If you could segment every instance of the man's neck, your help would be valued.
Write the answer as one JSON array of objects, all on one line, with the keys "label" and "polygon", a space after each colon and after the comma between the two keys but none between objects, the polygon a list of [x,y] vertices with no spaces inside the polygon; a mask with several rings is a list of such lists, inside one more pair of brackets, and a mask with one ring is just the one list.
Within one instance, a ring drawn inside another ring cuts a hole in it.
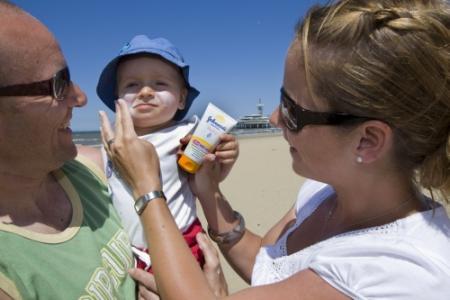
[{"label": "man's neck", "polygon": [[68,224],[72,213],[70,201],[62,188],[52,174],[50,173],[45,176],[26,176],[15,174],[8,174],[4,172],[0,174],[0,182],[2,182],[0,189],[0,222],[7,224],[13,224],[17,226],[27,228],[28,230],[45,233],[55,233],[64,230]]}]

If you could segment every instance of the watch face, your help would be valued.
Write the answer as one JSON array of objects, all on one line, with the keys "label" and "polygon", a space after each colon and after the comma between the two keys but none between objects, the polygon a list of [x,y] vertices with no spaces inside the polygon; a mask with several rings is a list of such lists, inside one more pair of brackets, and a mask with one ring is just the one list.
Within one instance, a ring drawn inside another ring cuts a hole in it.
[{"label": "watch face", "polygon": [[140,199],[137,200],[134,205],[135,209],[138,214],[141,214],[141,212],[143,205],[142,206],[143,202],[141,197]]}]

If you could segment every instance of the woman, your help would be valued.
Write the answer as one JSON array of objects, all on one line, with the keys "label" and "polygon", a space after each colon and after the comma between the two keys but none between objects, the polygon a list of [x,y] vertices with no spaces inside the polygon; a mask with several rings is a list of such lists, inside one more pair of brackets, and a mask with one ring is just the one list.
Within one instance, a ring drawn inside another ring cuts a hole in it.
[{"label": "woman", "polygon": [[[209,224],[209,233],[229,262],[241,276],[252,283],[252,287],[228,297],[239,299],[446,299],[450,293],[450,222],[443,207],[433,200],[440,198],[447,200],[450,186],[449,138],[450,122],[450,91],[449,87],[450,61],[450,7],[445,1],[405,0],[379,1],[347,0],[311,9],[301,24],[287,54],[280,106],[272,115],[271,120],[283,129],[284,136],[290,147],[293,168],[297,174],[314,179],[305,183],[294,206],[263,238],[245,229],[243,218],[233,210],[220,191],[217,178],[223,166],[214,162],[214,155],[207,155],[207,161],[192,179],[192,187],[200,201]],[[155,198],[146,207],[141,217],[151,244],[150,254],[155,258],[155,278],[162,299],[211,299],[215,297],[183,244],[162,198]],[[108,151],[122,170],[137,196],[159,189],[158,164],[152,146],[139,143],[131,129],[125,107],[121,101],[118,111],[115,142]],[[114,135],[103,117],[104,144]],[[146,162],[133,160],[128,153],[141,157],[146,153]],[[231,140],[222,146],[226,149],[236,142]],[[431,191],[430,198],[422,193],[422,188]]]}]

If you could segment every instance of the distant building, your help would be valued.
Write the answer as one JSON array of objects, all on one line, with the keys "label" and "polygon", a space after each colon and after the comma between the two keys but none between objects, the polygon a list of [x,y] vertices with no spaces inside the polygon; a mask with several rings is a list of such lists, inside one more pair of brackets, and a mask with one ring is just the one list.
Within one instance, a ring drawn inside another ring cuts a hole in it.
[{"label": "distant building", "polygon": [[255,114],[246,115],[240,118],[236,126],[235,125],[235,129],[264,129],[273,128],[269,121],[269,117],[263,115],[263,109],[264,105],[261,103],[261,99],[259,99],[259,102],[256,107],[258,112],[259,113]]}]

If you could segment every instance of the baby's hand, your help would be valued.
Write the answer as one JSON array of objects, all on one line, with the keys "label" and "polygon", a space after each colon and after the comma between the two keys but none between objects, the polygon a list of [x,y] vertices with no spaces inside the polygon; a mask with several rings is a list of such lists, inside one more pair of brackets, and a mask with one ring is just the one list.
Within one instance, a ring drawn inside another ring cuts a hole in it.
[{"label": "baby's hand", "polygon": [[[200,198],[201,195],[208,195],[210,191],[214,191],[218,188],[218,184],[226,178],[238,157],[239,151],[238,143],[235,136],[228,134],[224,134],[219,137],[219,143],[216,147],[213,152],[205,155],[203,164],[194,176],[189,176],[189,181],[191,189],[196,196]],[[193,135],[188,135],[180,140],[180,147],[178,151],[178,155],[181,155],[184,149]]]},{"label": "baby's hand", "polygon": [[230,134],[221,134],[219,143],[215,149],[214,153],[216,162],[220,163],[220,171],[218,179],[219,182],[223,181],[227,177],[238,157],[239,153],[239,145],[235,136]]}]

